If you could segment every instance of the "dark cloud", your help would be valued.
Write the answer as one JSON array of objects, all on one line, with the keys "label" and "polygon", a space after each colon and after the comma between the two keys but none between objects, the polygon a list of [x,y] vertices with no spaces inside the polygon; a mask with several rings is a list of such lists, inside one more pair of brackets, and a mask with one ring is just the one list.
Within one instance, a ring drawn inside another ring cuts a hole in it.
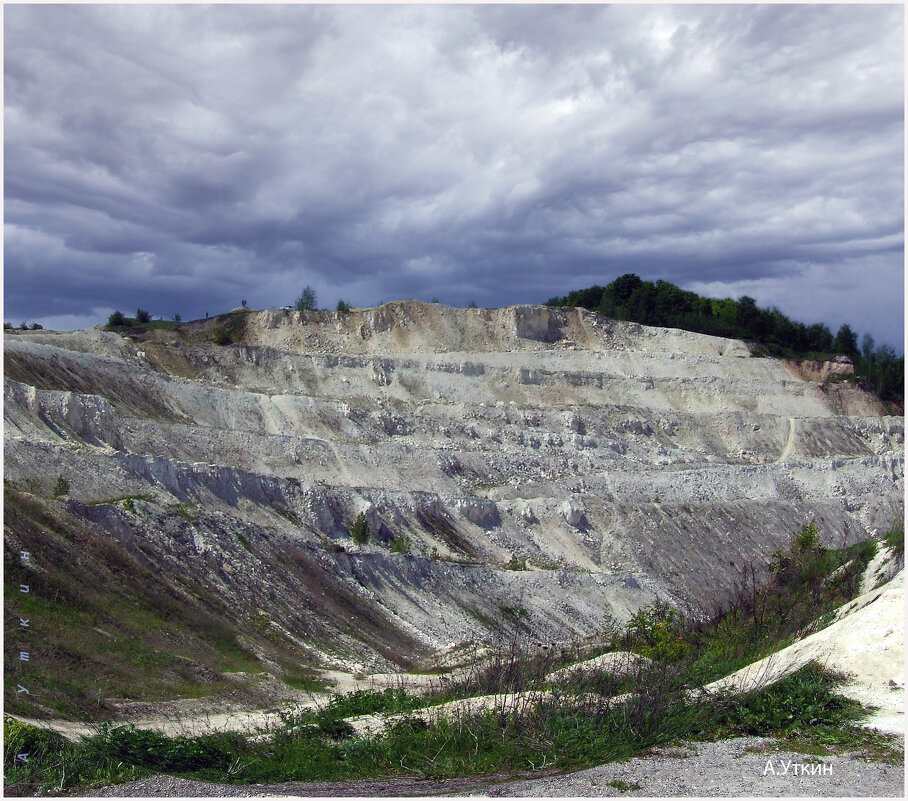
[{"label": "dark cloud", "polygon": [[258,308],[292,302],[306,283],[317,288],[322,303],[372,304],[402,296],[496,305],[538,301],[630,271],[719,295],[747,294],[810,322],[844,323],[900,347],[903,335],[903,13],[898,6],[801,5],[727,6],[305,6],[71,6],[13,5],[5,9],[5,319],[93,325],[115,308],[191,317],[236,306],[242,297]]}]

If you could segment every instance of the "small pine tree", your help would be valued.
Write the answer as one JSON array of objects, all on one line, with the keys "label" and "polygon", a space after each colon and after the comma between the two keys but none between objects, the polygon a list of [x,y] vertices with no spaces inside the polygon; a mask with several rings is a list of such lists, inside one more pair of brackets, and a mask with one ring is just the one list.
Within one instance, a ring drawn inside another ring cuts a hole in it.
[{"label": "small pine tree", "polygon": [[367,543],[369,537],[368,524],[365,514],[360,511],[354,522],[350,533],[355,544],[362,545]]},{"label": "small pine tree", "polygon": [[146,309],[138,308],[136,312],[136,318],[137,322],[141,324],[151,322],[151,314]]},{"label": "small pine tree", "polygon": [[121,326],[126,325],[126,319],[123,313],[117,310],[110,315],[107,323],[108,327]]},{"label": "small pine tree", "polygon": [[338,302],[336,311],[343,314],[347,313],[351,310],[351,306],[341,299]]},{"label": "small pine tree", "polygon": [[57,498],[68,495],[70,490],[70,486],[68,481],[61,473],[57,478],[53,490],[53,495]]},{"label": "small pine tree", "polygon": [[296,309],[299,311],[308,311],[315,310],[317,301],[315,290],[310,286],[306,286],[302,292],[296,303]]}]

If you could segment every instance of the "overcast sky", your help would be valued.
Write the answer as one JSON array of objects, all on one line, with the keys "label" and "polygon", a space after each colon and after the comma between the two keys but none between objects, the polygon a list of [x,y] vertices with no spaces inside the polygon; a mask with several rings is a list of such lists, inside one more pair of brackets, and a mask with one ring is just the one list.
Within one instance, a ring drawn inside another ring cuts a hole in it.
[{"label": "overcast sky", "polygon": [[902,350],[904,319],[904,35],[902,6],[809,6],[160,6],[6,5],[5,10],[5,134],[4,319],[71,328],[103,323],[113,309],[190,319],[247,303],[256,309],[294,303],[305,284],[316,288],[320,306],[333,308],[340,297],[357,307],[405,297],[486,306],[534,303],[631,272],[718,297],[751,296],[807,323],[848,324]]}]

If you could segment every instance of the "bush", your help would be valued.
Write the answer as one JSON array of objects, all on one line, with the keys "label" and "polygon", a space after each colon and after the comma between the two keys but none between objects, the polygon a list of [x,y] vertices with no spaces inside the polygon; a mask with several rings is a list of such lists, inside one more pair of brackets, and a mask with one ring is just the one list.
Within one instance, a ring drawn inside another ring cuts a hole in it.
[{"label": "bush", "polygon": [[147,323],[151,321],[151,314],[146,309],[138,308],[136,312],[136,319],[138,323],[142,324]]},{"label": "bush", "polygon": [[178,312],[173,315],[173,321],[178,323],[181,322],[182,318],[180,313]]},{"label": "bush", "polygon": [[629,649],[651,659],[667,662],[677,662],[688,652],[688,644],[683,636],[684,622],[676,610],[663,603],[657,603],[640,610],[631,617],[627,625],[626,644]]},{"label": "bush", "polygon": [[104,758],[121,761],[126,764],[141,767],[151,767],[158,771],[189,771],[207,769],[226,769],[231,763],[233,756],[231,747],[240,737],[220,734],[196,737],[169,737],[156,731],[136,729],[134,725],[113,726],[109,723],[104,723],[99,734],[91,738],[87,744],[87,749],[95,759]]},{"label": "bush", "polygon": [[43,330],[43,326],[37,322],[33,322],[31,326],[30,325],[31,330]]},{"label": "bush", "polygon": [[352,538],[355,543],[359,545],[364,545],[368,541],[369,535],[367,519],[364,513],[360,512],[356,518],[350,532]]},{"label": "bush", "polygon": [[400,535],[395,537],[391,544],[391,552],[397,554],[409,554],[410,546],[409,538],[404,535]]},{"label": "bush", "polygon": [[127,324],[127,320],[123,313],[117,310],[110,315],[107,323],[108,327],[123,326]]},{"label": "bush", "polygon": [[224,346],[232,344],[232,340],[225,327],[220,326],[213,329],[212,336],[213,334],[213,340],[215,344]]},{"label": "bush", "polygon": [[12,330],[13,328],[12,324],[9,322],[4,322],[3,326],[4,330]]},{"label": "bush", "polygon": [[341,299],[338,301],[337,308],[337,312],[343,314],[347,314],[351,310],[351,306]]},{"label": "bush", "polygon": [[299,311],[311,311],[316,309],[317,298],[315,290],[310,286],[307,285],[303,290],[300,297],[296,300],[296,309]]},{"label": "bush", "polygon": [[57,476],[53,491],[53,496],[57,498],[69,495],[70,485],[67,479],[62,474]]}]

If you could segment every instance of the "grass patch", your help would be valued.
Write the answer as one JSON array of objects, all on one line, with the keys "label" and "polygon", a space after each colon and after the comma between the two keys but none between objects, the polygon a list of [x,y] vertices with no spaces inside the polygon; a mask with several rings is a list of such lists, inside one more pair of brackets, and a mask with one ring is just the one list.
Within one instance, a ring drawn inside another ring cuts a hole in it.
[{"label": "grass patch", "polygon": [[[7,488],[4,499],[8,535],[4,550],[4,618],[15,623],[19,616],[30,618],[30,641],[30,664],[20,664],[17,651],[22,637],[8,638],[4,644],[5,710],[28,717],[62,716],[86,720],[109,719],[119,699],[156,700],[212,694],[235,688],[221,673],[225,671],[248,671],[260,667],[257,659],[238,642],[235,622],[219,613],[216,599],[193,600],[168,577],[152,572],[119,545],[99,535],[64,510],[40,498]],[[18,556],[20,548],[32,552],[32,566],[24,566]],[[31,696],[15,693],[19,681],[31,689]],[[19,593],[19,584],[29,584],[29,594]]]},{"label": "grass patch", "polygon": [[886,546],[893,551],[896,557],[902,561],[904,558],[904,547],[905,543],[904,530],[904,526],[902,521],[896,521],[891,529],[887,533],[884,540]]},{"label": "grass patch", "polygon": [[329,680],[317,674],[291,674],[282,675],[282,681],[289,686],[302,692],[315,693],[321,693],[326,691],[332,685]]},{"label": "grass patch", "polygon": [[[82,744],[71,743],[56,733],[29,725],[8,716],[4,716],[4,793],[10,796],[31,796],[59,794],[76,787],[85,790],[95,787],[131,781],[147,776],[151,771],[134,765],[104,757]],[[28,763],[18,759],[17,754],[28,754]]]},{"label": "grass patch", "polygon": [[54,758],[31,764],[28,776],[18,772],[7,747],[7,780],[17,787],[33,786],[52,787],[62,778],[57,765],[62,758],[88,778],[109,776],[122,781],[148,771],[165,772],[197,779],[233,783],[269,783],[285,781],[334,780],[400,775],[437,778],[545,768],[570,769],[627,757],[679,737],[711,739],[749,733],[787,737],[786,743],[806,748],[812,743],[824,747],[859,745],[862,750],[894,760],[898,753],[889,741],[850,726],[860,707],[833,692],[837,678],[810,665],[774,686],[739,699],[721,698],[695,704],[685,700],[678,672],[661,668],[649,675],[636,698],[621,700],[555,694],[535,703],[430,722],[404,714],[377,737],[356,737],[343,716],[362,714],[400,714],[419,700],[401,691],[363,692],[334,697],[324,709],[285,715],[283,723],[266,742],[232,734],[174,738],[125,726],[104,726],[98,734],[74,746],[55,739],[48,747]]}]

